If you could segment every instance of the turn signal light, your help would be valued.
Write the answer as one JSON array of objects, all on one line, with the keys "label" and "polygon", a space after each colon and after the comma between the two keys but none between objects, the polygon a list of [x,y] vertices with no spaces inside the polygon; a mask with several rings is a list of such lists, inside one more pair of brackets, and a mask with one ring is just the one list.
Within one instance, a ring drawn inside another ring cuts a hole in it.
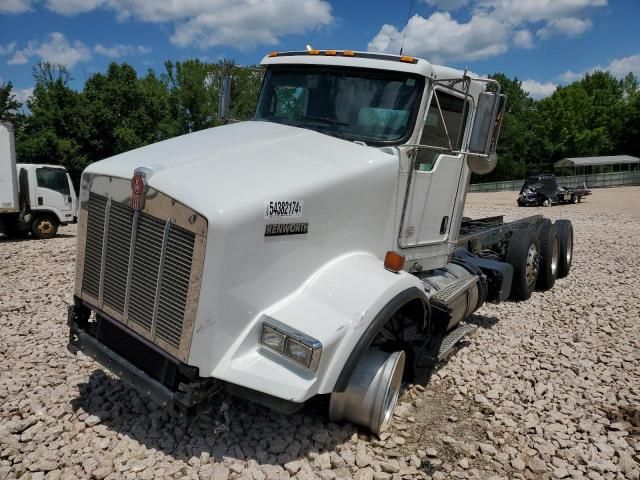
[{"label": "turn signal light", "polygon": [[405,261],[405,257],[393,251],[388,251],[385,256],[384,263],[384,268],[390,271],[397,273],[404,268]]}]

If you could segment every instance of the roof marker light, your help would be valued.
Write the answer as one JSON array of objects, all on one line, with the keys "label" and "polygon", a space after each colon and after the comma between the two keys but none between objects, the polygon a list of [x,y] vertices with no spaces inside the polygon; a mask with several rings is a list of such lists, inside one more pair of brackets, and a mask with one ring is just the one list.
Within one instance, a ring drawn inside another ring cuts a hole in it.
[{"label": "roof marker light", "polygon": [[344,51],[343,52],[343,56],[354,57],[355,57],[355,52],[351,50],[346,50]]},{"label": "roof marker light", "polygon": [[413,63],[415,62],[415,58],[410,56],[401,56],[400,59],[400,61],[409,63]]},{"label": "roof marker light", "polygon": [[319,55],[320,53],[320,51],[319,50],[311,49],[309,51],[308,49],[308,54],[311,55]]},{"label": "roof marker light", "polygon": [[279,55],[277,51],[273,51],[271,52],[270,52],[268,56],[271,57],[277,57]]},{"label": "roof marker light", "polygon": [[335,56],[337,54],[336,50],[327,50],[325,53],[325,55],[330,56]]}]

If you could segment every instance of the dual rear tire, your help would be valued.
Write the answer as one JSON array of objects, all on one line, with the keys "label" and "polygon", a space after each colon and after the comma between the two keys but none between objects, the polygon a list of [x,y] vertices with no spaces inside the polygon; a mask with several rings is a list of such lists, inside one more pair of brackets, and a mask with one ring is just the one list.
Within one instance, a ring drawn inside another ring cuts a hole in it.
[{"label": "dual rear tire", "polygon": [[511,290],[511,298],[515,300],[525,300],[529,299],[534,289],[547,290],[553,287],[556,279],[566,277],[569,273],[571,266],[573,254],[573,229],[570,220],[558,220],[554,223],[545,218],[538,231],[534,226],[513,231],[507,250],[506,261],[514,268]]}]

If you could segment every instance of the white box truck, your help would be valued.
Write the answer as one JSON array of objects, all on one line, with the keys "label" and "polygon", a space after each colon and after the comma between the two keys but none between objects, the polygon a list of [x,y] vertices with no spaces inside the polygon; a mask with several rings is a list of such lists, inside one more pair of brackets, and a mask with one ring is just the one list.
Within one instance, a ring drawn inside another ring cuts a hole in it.
[{"label": "white box truck", "polygon": [[43,239],[55,236],[59,226],[77,222],[77,197],[72,181],[65,168],[57,165],[31,164],[16,164],[14,133],[13,124],[6,122],[0,122],[0,233],[9,236],[27,236],[30,232],[34,237]]},{"label": "white box truck", "polygon": [[74,304],[69,307],[70,351],[82,350],[154,400],[190,412],[205,404],[221,389],[283,411],[294,411],[314,396],[326,396],[332,421],[350,420],[379,434],[390,423],[402,381],[419,382],[424,372],[450,352],[453,345],[475,327],[465,321],[482,303],[527,299],[535,288],[547,289],[570,271],[573,241],[571,222],[535,216],[506,224],[501,216],[473,220],[462,217],[471,172],[486,174],[496,165],[496,146],[505,103],[498,83],[412,57],[337,50],[311,50],[300,52],[273,52],[263,59],[265,74],[254,120],[217,127],[154,144],[92,164],[83,173],[81,183]]}]

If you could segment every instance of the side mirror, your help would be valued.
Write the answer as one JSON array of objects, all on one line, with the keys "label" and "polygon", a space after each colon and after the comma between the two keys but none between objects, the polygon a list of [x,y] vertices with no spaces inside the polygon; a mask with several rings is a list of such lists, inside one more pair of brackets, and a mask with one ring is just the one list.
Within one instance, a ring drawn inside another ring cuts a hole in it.
[{"label": "side mirror", "polygon": [[497,163],[496,148],[503,117],[506,105],[506,96],[488,92],[483,92],[479,97],[469,145],[468,163],[471,170],[477,174],[485,174],[491,172],[495,167]]},{"label": "side mirror", "polygon": [[219,118],[224,119],[226,118],[229,110],[231,89],[231,75],[225,74],[222,78],[222,86],[220,95]]}]

